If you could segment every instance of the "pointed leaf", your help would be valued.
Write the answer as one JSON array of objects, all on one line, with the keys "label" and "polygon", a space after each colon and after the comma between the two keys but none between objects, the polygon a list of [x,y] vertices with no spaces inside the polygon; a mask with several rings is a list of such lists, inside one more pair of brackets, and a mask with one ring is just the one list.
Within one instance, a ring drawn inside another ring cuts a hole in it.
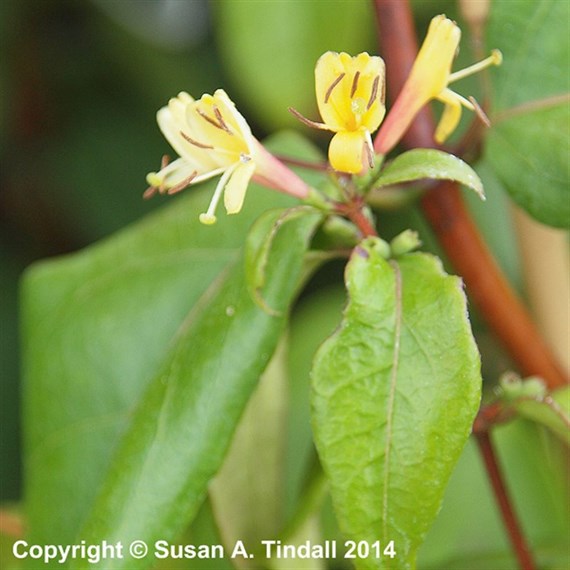
[{"label": "pointed leaf", "polygon": [[474,170],[465,162],[453,155],[434,149],[414,149],[401,154],[385,167],[374,185],[374,188],[422,179],[442,179],[456,181],[474,190],[481,199],[485,199],[482,182]]},{"label": "pointed leaf", "polygon": [[376,241],[368,239],[355,249],[346,271],[349,300],[340,329],[325,342],[316,355],[313,370],[313,425],[319,454],[330,481],[333,500],[341,528],[348,538],[372,544],[379,539],[381,551],[393,540],[396,555],[393,559],[385,556],[356,560],[357,568],[368,569],[388,568],[414,569],[416,552],[439,509],[447,482],[468,436],[479,403],[481,384],[479,356],[470,329],[464,296],[459,279],[445,275],[437,258],[424,254],[409,254],[396,261],[386,261],[375,251]]},{"label": "pointed leaf", "polygon": [[[240,254],[248,229],[256,218],[267,209],[294,205],[295,201],[284,195],[251,185],[243,211],[239,216],[221,217],[215,228],[199,225],[197,217],[208,203],[212,186],[205,185],[175,199],[155,214],[110,238],[74,255],[37,264],[27,272],[23,285],[24,395],[27,520],[30,541],[39,544],[72,544],[82,526],[100,488],[119,440],[125,431],[141,396],[175,351],[173,347],[187,331],[187,320],[201,313],[207,298],[221,286],[230,267],[241,267]],[[280,152],[310,160],[318,159],[319,153],[298,135],[286,133],[273,138]]]}]

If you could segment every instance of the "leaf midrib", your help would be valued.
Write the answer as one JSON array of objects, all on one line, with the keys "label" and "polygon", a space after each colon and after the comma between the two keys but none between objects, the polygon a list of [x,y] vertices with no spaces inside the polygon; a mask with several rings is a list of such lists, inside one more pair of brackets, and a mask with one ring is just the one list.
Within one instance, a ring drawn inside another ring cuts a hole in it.
[{"label": "leaf midrib", "polygon": [[390,456],[392,440],[392,435],[394,415],[394,408],[396,388],[399,364],[401,332],[402,316],[402,280],[401,271],[398,265],[395,261],[390,261],[390,265],[394,271],[395,279],[395,317],[394,340],[394,350],[392,362],[392,370],[390,380],[390,390],[388,399],[385,452],[384,480],[383,497],[383,538],[386,542],[388,538],[388,498],[390,478]]}]

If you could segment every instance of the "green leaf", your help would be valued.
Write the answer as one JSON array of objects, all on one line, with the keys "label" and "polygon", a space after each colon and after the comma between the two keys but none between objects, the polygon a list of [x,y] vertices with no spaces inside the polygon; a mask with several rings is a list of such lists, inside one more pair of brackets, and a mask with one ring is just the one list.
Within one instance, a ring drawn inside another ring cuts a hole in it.
[{"label": "green leaf", "polygon": [[[274,350],[285,323],[285,318],[269,315],[257,306],[251,298],[244,281],[243,260],[239,257],[209,287],[182,326],[172,348],[136,409],[131,423],[118,451],[82,537],[90,545],[105,539],[126,544],[136,539],[152,544],[158,539],[169,540],[176,536],[193,517],[206,491],[208,483],[221,465],[235,428],[249,397]],[[295,276],[300,276],[302,261],[313,227],[303,233],[293,221],[285,226],[275,239],[275,256],[270,259],[267,269],[266,299],[279,313],[285,313],[296,290]],[[149,567],[153,559],[136,561],[128,558],[113,561],[109,568]],[[89,564],[80,561],[71,568],[90,568]]]},{"label": "green leaf", "polygon": [[[258,551],[262,540],[278,536],[282,524],[283,472],[281,463],[286,443],[285,424],[287,399],[286,341],[283,340],[250,399],[233,437],[232,443],[220,470],[210,485],[209,492],[215,516],[225,547],[231,550],[238,540],[242,540],[248,553]],[[249,568],[258,566],[260,561],[240,558],[231,561],[240,568]]]},{"label": "green leaf", "polygon": [[519,414],[544,426],[551,431],[567,444],[570,445],[570,387],[564,387],[546,396],[534,398],[522,398],[514,402],[514,405]]},{"label": "green leaf", "polygon": [[340,329],[323,344],[316,356],[313,371],[313,424],[318,451],[331,484],[331,491],[340,526],[348,538],[373,542],[379,539],[382,550],[393,539],[398,557],[357,560],[357,567],[364,569],[389,568],[408,569],[414,567],[416,552],[439,509],[447,482],[468,436],[479,404],[481,384],[479,356],[471,333],[460,279],[445,275],[437,258],[424,254],[409,254],[396,261],[386,261],[375,250],[375,239],[368,239],[356,248],[347,267],[346,277],[349,300]]},{"label": "green leaf", "polygon": [[[238,267],[241,248],[251,223],[267,209],[291,206],[296,202],[287,196],[251,185],[244,209],[238,216],[222,217],[214,228],[200,225],[196,216],[207,206],[213,186],[207,185],[172,200],[169,206],[113,237],[72,256],[37,264],[27,272],[23,285],[24,393],[26,510],[30,539],[35,543],[72,544],[95,499],[119,440],[127,427],[139,399],[165,362],[188,316],[216,279],[219,286],[230,266]],[[274,148],[293,156],[313,160],[320,154],[300,137],[289,133],[274,138]]]},{"label": "green leaf", "polygon": [[[267,212],[256,221],[248,235],[245,251],[245,263],[246,279],[250,293],[259,306],[270,314],[279,314],[274,308],[268,306],[264,298],[264,291],[267,276],[266,271],[271,255],[276,255],[273,248],[277,236],[283,227],[291,222],[299,220],[303,222],[299,227],[300,232],[304,231],[305,227],[314,233],[316,226],[322,219],[322,214],[310,206],[298,206],[283,210],[274,210]],[[282,277],[297,280],[299,276],[291,276],[286,275]]]},{"label": "green leaf", "polygon": [[311,118],[317,118],[314,79],[314,68],[317,60],[326,50],[346,51],[352,54],[375,49],[372,5],[367,2],[340,2],[333,0],[321,0],[317,2],[236,2],[230,0],[215,3],[218,28],[217,40],[232,84],[228,92],[235,93],[249,108],[246,114],[270,129],[300,125],[287,110],[291,105]]},{"label": "green leaf", "polygon": [[503,65],[493,73],[495,105],[485,156],[493,166],[498,176],[514,200],[537,220],[558,227],[567,227],[570,222],[570,165],[568,159],[570,144],[564,125],[570,122],[570,106],[568,74],[559,70],[567,69],[570,58],[570,42],[568,34],[568,21],[570,17],[570,3],[556,0],[519,0],[514,10],[511,1],[493,2],[487,37],[489,45],[503,52]]},{"label": "green leaf", "polygon": [[[567,543],[569,528],[566,450],[554,438],[548,438],[536,424],[522,419],[517,419],[509,423],[498,425],[493,429],[492,437],[511,499],[539,568],[563,569],[569,567],[569,553]],[[418,567],[423,570],[487,569],[512,570],[518,566],[494,498],[477,444],[472,437],[466,446],[448,485],[441,510],[418,555]]]},{"label": "green leaf", "polygon": [[483,187],[480,179],[474,170],[467,164],[456,156],[434,149],[414,149],[401,154],[385,167],[374,184],[374,188],[424,179],[441,179],[457,181],[475,191],[481,199],[485,199]]}]

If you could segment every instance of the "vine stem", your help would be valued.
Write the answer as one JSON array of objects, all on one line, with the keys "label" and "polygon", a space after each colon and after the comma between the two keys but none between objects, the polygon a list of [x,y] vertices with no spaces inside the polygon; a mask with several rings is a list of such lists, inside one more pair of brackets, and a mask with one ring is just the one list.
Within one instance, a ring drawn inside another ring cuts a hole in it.
[{"label": "vine stem", "polygon": [[[541,375],[550,389],[565,385],[568,380],[538,332],[532,320],[500,271],[463,204],[459,187],[456,183],[444,182],[427,192],[422,201],[422,209],[453,265],[465,281],[468,291],[492,329],[524,373]],[[408,0],[374,0],[379,35],[387,68],[388,94],[393,101],[404,84],[415,59],[418,49],[412,14]],[[480,410],[474,429],[490,482],[515,554],[522,570],[534,570],[535,567],[529,547],[524,537],[501,474],[490,436],[489,429],[500,416],[500,409],[484,409]],[[409,148],[422,147],[434,147],[433,136],[435,125],[429,106],[424,106],[402,139],[403,145]]]},{"label": "vine stem", "polygon": [[508,535],[521,570],[535,570],[536,566],[530,549],[523,534],[509,497],[490,435],[489,431],[484,431],[476,434],[477,443],[484,461],[487,473],[505,526],[508,530]]},{"label": "vine stem", "polygon": [[374,225],[365,214],[363,210],[363,202],[354,198],[350,202],[344,203],[336,203],[336,211],[340,214],[344,215],[354,223],[360,231],[363,237],[378,236],[378,234]]},{"label": "vine stem", "polygon": [[[569,384],[567,376],[542,338],[526,309],[507,282],[482,239],[463,202],[458,184],[446,181],[428,191],[422,201],[422,208],[452,264],[465,281],[470,296],[478,306],[490,327],[525,375],[537,375],[543,378],[550,390]],[[418,50],[413,20],[408,0],[375,0],[376,13],[383,54],[387,64],[388,93],[393,100],[406,80]],[[434,119],[427,105],[421,110],[403,138],[402,142],[407,148],[424,147],[433,147]]]}]

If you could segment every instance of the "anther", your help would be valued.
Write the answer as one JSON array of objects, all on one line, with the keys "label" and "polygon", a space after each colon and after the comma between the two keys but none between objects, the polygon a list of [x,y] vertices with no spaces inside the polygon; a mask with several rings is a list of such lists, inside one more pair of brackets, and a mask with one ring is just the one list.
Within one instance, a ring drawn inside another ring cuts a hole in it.
[{"label": "anther", "polygon": [[158,192],[158,188],[155,186],[150,186],[144,191],[143,196],[142,196],[144,200],[147,200],[153,197]]},{"label": "anther", "polygon": [[309,127],[318,129],[323,130],[330,130],[329,127],[322,123],[315,122],[305,117],[299,112],[295,109],[291,107],[287,108],[298,120],[304,124]]},{"label": "anther", "polygon": [[351,89],[350,97],[352,98],[356,92],[358,87],[358,83],[360,75],[360,71],[357,71],[354,76]]},{"label": "anther", "polygon": [[370,97],[367,105],[366,110],[369,110],[374,103],[376,99],[378,93],[378,89],[380,80],[380,76],[377,75],[374,80]]},{"label": "anther", "polygon": [[233,135],[233,133],[227,124],[224,120],[221,112],[218,107],[214,105],[213,108],[215,116],[219,124],[220,128],[221,128],[228,133],[228,134]]},{"label": "anther", "polygon": [[324,101],[324,103],[327,103],[331,95],[333,90],[344,77],[345,73],[343,72],[336,78],[334,82],[330,85],[325,94]]},{"label": "anther", "polygon": [[196,171],[195,170],[192,174],[182,181],[176,185],[172,187],[167,190],[167,194],[170,195],[177,193],[189,186],[196,176],[197,176],[198,172]]},{"label": "anther", "polygon": [[199,148],[208,149],[214,149],[214,147],[213,146],[202,143],[196,141],[190,137],[185,133],[182,131],[180,131],[181,136],[188,142]]},{"label": "anther", "polygon": [[485,126],[489,128],[491,126],[491,122],[489,118],[483,109],[478,103],[474,97],[470,96],[468,98],[472,105],[476,114],[481,121]]}]

